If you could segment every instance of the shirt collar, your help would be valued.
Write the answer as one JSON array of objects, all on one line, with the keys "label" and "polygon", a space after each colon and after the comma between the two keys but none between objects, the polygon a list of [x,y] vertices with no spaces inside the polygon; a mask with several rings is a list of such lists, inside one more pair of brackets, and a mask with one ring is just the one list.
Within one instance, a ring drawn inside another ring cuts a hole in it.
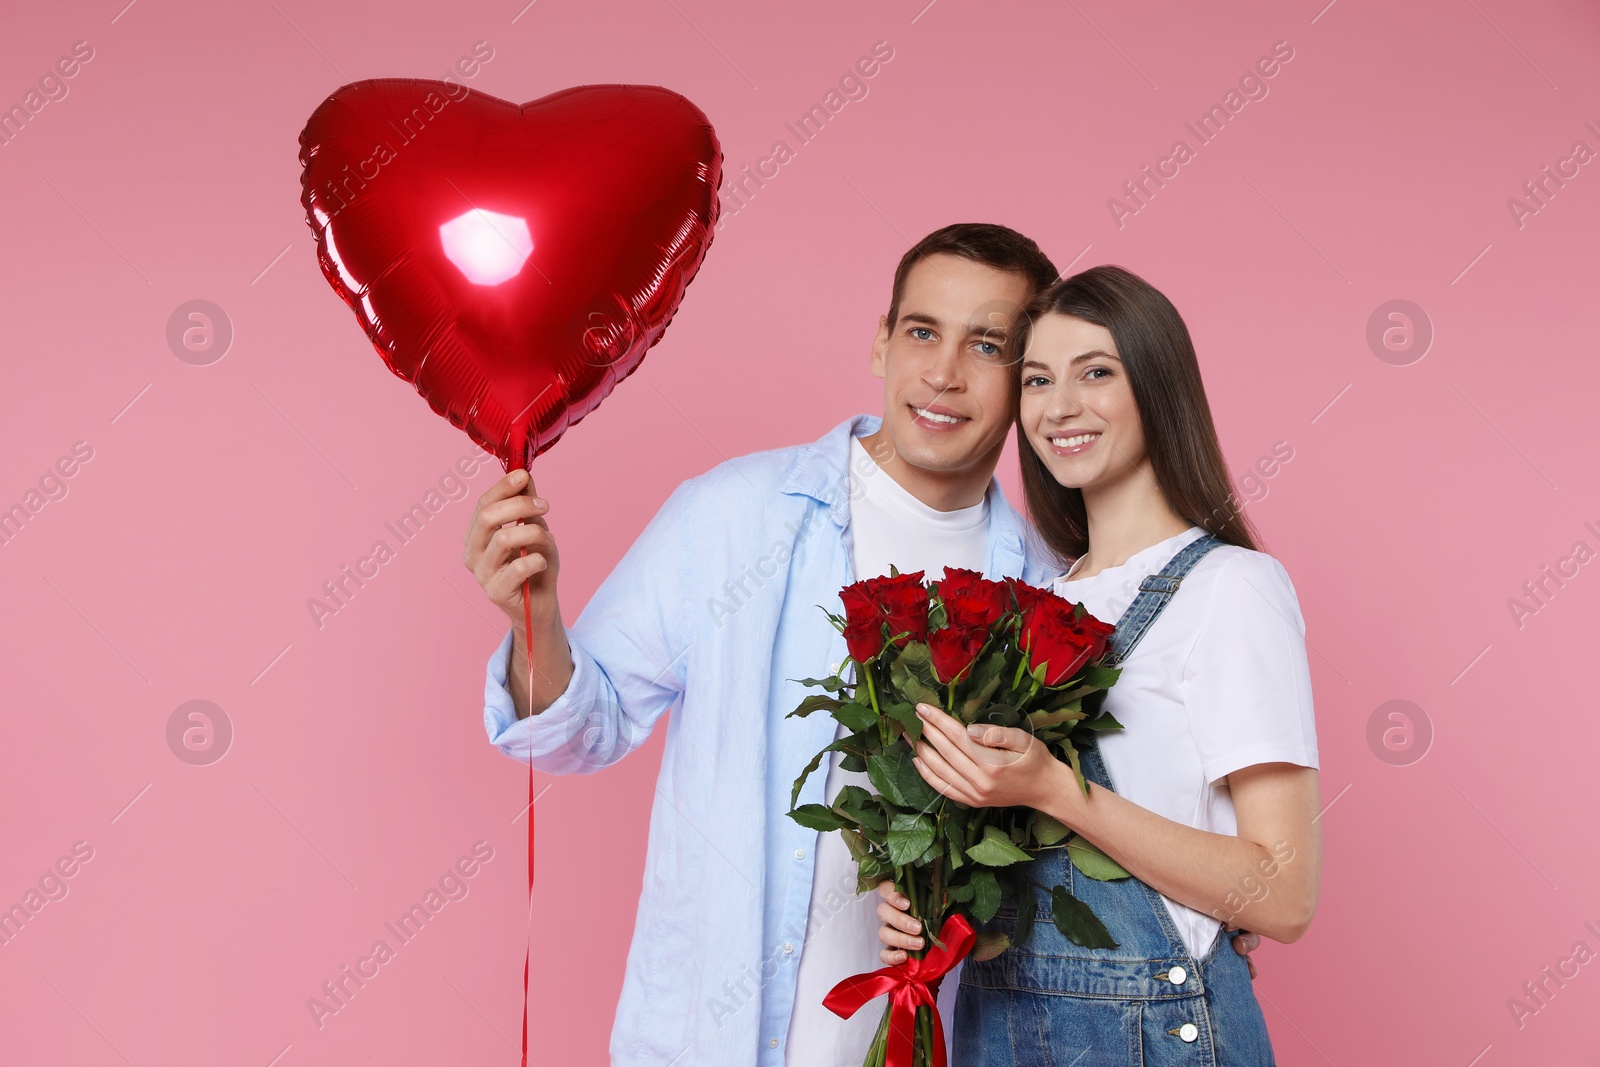
[{"label": "shirt collar", "polygon": [[[851,438],[867,436],[877,431],[883,422],[880,416],[861,414],[847,419],[816,441],[797,450],[782,484],[781,492],[808,496],[826,505],[834,523],[843,529],[849,525],[849,497],[848,468]],[[989,542],[991,571],[997,574],[1020,574],[1024,559],[1026,530],[1022,518],[1007,501],[997,477],[992,477],[985,496],[989,506]]]},{"label": "shirt collar", "polygon": [[857,415],[841,423],[815,442],[801,447],[796,452],[781,487],[782,493],[808,496],[826,505],[835,523],[842,527],[848,525],[849,499],[848,472],[850,438],[869,435],[881,428],[881,416]]}]

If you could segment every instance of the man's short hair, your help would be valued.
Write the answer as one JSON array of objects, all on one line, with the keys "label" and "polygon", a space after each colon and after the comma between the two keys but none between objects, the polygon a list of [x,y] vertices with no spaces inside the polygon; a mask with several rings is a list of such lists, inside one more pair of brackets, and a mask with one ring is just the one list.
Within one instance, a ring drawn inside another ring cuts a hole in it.
[{"label": "man's short hair", "polygon": [[890,329],[896,324],[906,278],[916,264],[933,255],[946,254],[961,257],[1001,271],[1024,274],[1030,282],[1030,296],[1054,283],[1060,277],[1057,269],[1034,241],[1018,232],[1002,225],[981,223],[951,224],[927,235],[903,255],[896,269],[888,318]]}]

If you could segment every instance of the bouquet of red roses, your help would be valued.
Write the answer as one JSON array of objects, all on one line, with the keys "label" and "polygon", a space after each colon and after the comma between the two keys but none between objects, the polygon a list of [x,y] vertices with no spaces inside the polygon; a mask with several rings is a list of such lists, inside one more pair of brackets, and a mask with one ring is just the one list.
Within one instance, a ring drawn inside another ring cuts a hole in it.
[{"label": "bouquet of red roses", "polygon": [[[807,697],[791,715],[828,711],[846,732],[814,757],[793,786],[791,818],[810,829],[841,832],[858,865],[858,892],[867,892],[889,876],[910,899],[910,913],[921,920],[930,945],[899,965],[843,980],[824,1002],[845,1017],[885,992],[892,997],[864,1067],[943,1067],[943,1037],[934,999],[939,979],[969,952],[977,959],[989,959],[1010,947],[1013,939],[997,931],[975,934],[973,927],[992,919],[1004,898],[1018,900],[1017,944],[1029,937],[1035,912],[1033,892],[1018,866],[1046,849],[1066,847],[1076,868],[1091,878],[1117,879],[1129,874],[1097,848],[1043,812],[1025,808],[970,808],[933,790],[911,762],[923,729],[916,703],[939,706],[965,724],[986,723],[1027,729],[1073,769],[1084,790],[1077,748],[1095,732],[1122,728],[1100,705],[1120,671],[1099,665],[1113,628],[1057,595],[1015,580],[990,581],[975,572],[947,567],[942,581],[923,583],[923,572],[868,579],[841,590],[845,615],[828,617],[846,638],[850,657],[832,677],[800,681],[824,691]],[[1085,947],[1117,947],[1102,922],[1062,885],[1050,888],[1053,920],[1065,937]],[[877,793],[846,785],[830,804],[794,805],[807,778],[836,750],[845,770],[865,771]]]}]

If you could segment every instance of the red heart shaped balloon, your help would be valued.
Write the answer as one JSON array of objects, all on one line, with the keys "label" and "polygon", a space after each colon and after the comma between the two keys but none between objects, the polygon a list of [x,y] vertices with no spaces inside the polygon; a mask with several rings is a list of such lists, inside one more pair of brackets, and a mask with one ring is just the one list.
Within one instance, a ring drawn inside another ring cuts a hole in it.
[{"label": "red heart shaped balloon", "polygon": [[679,94],[653,86],[578,86],[520,106],[439,80],[379,79],[345,85],[317,107],[301,134],[302,198],[325,277],[350,306],[390,370],[415,386],[432,407],[511,468],[528,464],[599,403],[661,337],[710,244],[717,215],[722,153],[706,115]]}]

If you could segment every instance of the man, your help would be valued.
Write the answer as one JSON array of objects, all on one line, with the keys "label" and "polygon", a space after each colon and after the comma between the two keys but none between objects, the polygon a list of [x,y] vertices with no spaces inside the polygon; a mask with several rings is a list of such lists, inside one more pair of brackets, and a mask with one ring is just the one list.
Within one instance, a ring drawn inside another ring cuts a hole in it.
[{"label": "man", "polygon": [[[786,718],[806,692],[792,680],[826,674],[846,658],[845,643],[817,608],[839,611],[843,585],[897,568],[938,577],[946,564],[1042,584],[1061,569],[1039,547],[994,480],[1020,381],[1005,337],[1015,311],[1058,274],[1034,242],[1002,226],[962,223],[931,233],[903,256],[871,352],[871,370],[884,381],[884,415],[853,417],[814,443],[742,456],[678,487],[567,631],[557,605],[558,552],[541,501],[524,471],[512,472],[479,499],[463,560],[513,626],[489,661],[484,723],[499,750],[548,774],[587,773],[612,764],[642,743],[660,715],[673,708],[651,815],[644,885],[610,1046],[613,1063],[830,1067],[862,1061],[882,1011],[875,1003],[845,1022],[821,1006],[835,981],[879,967],[875,894],[856,895],[854,866],[839,836],[807,830],[787,817],[791,785],[809,759],[837,735],[830,717]],[[799,802],[823,802],[853,777],[835,765],[807,783]],[[958,978],[949,976],[939,998],[949,1020]],[[523,581],[529,582],[532,631],[524,634]]]}]

